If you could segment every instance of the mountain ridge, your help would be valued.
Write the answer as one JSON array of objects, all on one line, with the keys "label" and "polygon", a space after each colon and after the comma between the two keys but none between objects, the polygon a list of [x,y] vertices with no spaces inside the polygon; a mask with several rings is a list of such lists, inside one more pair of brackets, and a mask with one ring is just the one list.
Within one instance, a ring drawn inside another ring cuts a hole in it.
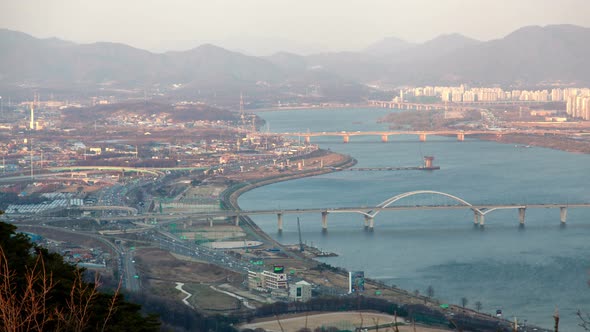
[{"label": "mountain ridge", "polygon": [[[381,85],[454,84],[466,83],[475,84],[533,85],[546,82],[590,84],[590,69],[583,61],[590,57],[590,47],[585,41],[590,40],[590,28],[563,24],[557,25],[522,27],[501,38],[487,41],[479,41],[460,34],[441,35],[420,44],[409,43],[398,38],[390,37],[373,44],[361,51],[329,52],[305,55],[283,52],[264,57],[246,55],[211,44],[203,44],[188,50],[155,53],[120,43],[102,42],[79,44],[55,38],[39,39],[25,33],[0,28],[0,85],[5,86],[39,86],[65,89],[73,86],[86,89],[108,86],[127,88],[155,86],[179,86],[185,96],[197,92],[202,95],[217,96],[221,94],[235,94],[239,91],[249,91],[254,94],[270,96],[275,93],[308,96],[309,86],[314,86],[314,95],[329,99],[338,97],[338,88],[349,93],[354,86],[354,101],[367,91],[365,85]],[[329,96],[326,91],[337,92]]]}]

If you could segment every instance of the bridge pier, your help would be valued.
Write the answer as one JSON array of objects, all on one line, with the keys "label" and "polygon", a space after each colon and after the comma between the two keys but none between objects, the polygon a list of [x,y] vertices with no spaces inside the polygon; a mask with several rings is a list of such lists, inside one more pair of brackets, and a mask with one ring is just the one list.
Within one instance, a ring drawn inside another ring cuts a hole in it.
[{"label": "bridge pier", "polygon": [[374,228],[374,218],[369,216],[364,215],[364,226],[365,230],[367,230],[372,231]]},{"label": "bridge pier", "polygon": [[212,229],[213,226],[213,218],[208,218],[209,224]]},{"label": "bridge pier", "polygon": [[311,138],[311,136],[307,135],[306,137],[305,135],[304,141],[306,144],[310,144]]},{"label": "bridge pier", "polygon": [[560,220],[562,224],[564,224],[566,223],[567,215],[567,207],[560,207]]},{"label": "bridge pier", "polygon": [[421,133],[420,135],[419,133],[419,139],[421,142],[425,142],[426,140],[427,135],[425,133]]},{"label": "bridge pier", "polygon": [[327,221],[328,213],[329,212],[326,211],[322,212],[322,230],[323,232],[327,231],[327,226],[328,228]]},{"label": "bridge pier", "polygon": [[524,226],[525,222],[525,218],[526,208],[518,208],[519,220],[520,225],[523,226]]},{"label": "bridge pier", "polygon": [[349,143],[349,135],[344,135],[343,138],[343,143]]},{"label": "bridge pier", "polygon": [[464,141],[465,136],[464,133],[457,133],[457,141],[462,141],[460,142]]},{"label": "bridge pier", "polygon": [[283,215],[282,213],[278,213],[277,216],[278,228],[278,232],[281,233],[283,229]]},{"label": "bridge pier", "polygon": [[479,211],[474,210],[474,225],[478,225],[478,223],[480,227],[483,227],[485,223],[485,218],[483,214]]},{"label": "bridge pier", "polygon": [[241,216],[238,215],[234,216],[234,218],[235,226],[239,226],[239,223],[240,217]]},{"label": "bridge pier", "polygon": [[388,142],[388,136],[386,135],[382,135],[381,137],[381,141],[384,143]]}]

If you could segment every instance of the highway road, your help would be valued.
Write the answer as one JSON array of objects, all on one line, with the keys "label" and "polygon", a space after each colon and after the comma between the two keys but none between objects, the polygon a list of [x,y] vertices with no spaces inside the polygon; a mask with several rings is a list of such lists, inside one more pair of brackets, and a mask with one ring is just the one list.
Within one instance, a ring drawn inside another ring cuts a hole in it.
[{"label": "highway road", "polygon": [[132,292],[136,292],[140,290],[141,286],[140,282],[141,278],[137,271],[135,267],[135,261],[133,255],[133,249],[127,250],[122,248],[121,257],[120,261],[122,266],[122,278],[124,285],[125,289]]}]

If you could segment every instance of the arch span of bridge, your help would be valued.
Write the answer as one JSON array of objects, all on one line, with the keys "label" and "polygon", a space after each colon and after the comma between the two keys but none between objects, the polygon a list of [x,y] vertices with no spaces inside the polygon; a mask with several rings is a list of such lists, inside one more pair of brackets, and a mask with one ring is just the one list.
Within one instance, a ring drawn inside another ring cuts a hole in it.
[{"label": "arch span of bridge", "polygon": [[[408,197],[419,195],[435,195],[449,198],[459,203],[466,208],[471,209],[474,213],[474,222],[483,226],[485,219],[485,215],[495,210],[514,209],[519,209],[519,215],[520,223],[524,225],[524,217],[526,206],[518,205],[510,205],[489,207],[485,206],[476,206],[457,196],[448,193],[430,190],[420,190],[416,191],[407,192],[393,196],[377,205],[378,210],[373,209],[368,211],[359,210],[339,211],[327,211],[333,213],[345,212],[362,214],[365,219],[365,227],[372,229],[374,228],[374,218],[382,211],[399,201]],[[326,217],[324,214],[322,224],[326,225]],[[562,223],[565,219],[562,212]]]},{"label": "arch span of bridge", "polygon": [[[460,203],[465,206],[472,207],[473,205],[463,199],[448,193],[441,192],[429,190],[421,190],[417,191],[413,191],[400,194],[392,197],[388,199],[377,205],[377,207],[381,208],[385,208],[389,206],[402,199],[413,196],[420,195],[429,194],[442,196],[450,198]],[[369,211],[369,216],[374,218],[377,214],[381,212],[380,209],[371,215],[371,211]]]}]

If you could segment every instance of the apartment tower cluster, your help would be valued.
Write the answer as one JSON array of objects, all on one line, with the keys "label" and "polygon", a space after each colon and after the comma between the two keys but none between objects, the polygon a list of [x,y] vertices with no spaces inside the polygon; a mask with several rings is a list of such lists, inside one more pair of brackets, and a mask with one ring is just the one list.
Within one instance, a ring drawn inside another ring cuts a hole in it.
[{"label": "apartment tower cluster", "polygon": [[590,120],[590,89],[577,89],[576,93],[569,95],[566,100],[566,110],[568,115],[574,118],[580,118],[584,120]]},{"label": "apartment tower cluster", "polygon": [[570,96],[584,95],[584,91],[588,91],[590,89],[568,88],[561,89],[557,88],[549,90],[521,90],[515,89],[511,90],[507,90],[497,87],[485,87],[469,88],[464,85],[459,86],[432,86],[418,87],[402,90],[399,96],[408,95],[412,95],[416,97],[439,97],[441,101],[446,102],[462,103],[479,102],[516,101],[557,102],[567,101]]}]

